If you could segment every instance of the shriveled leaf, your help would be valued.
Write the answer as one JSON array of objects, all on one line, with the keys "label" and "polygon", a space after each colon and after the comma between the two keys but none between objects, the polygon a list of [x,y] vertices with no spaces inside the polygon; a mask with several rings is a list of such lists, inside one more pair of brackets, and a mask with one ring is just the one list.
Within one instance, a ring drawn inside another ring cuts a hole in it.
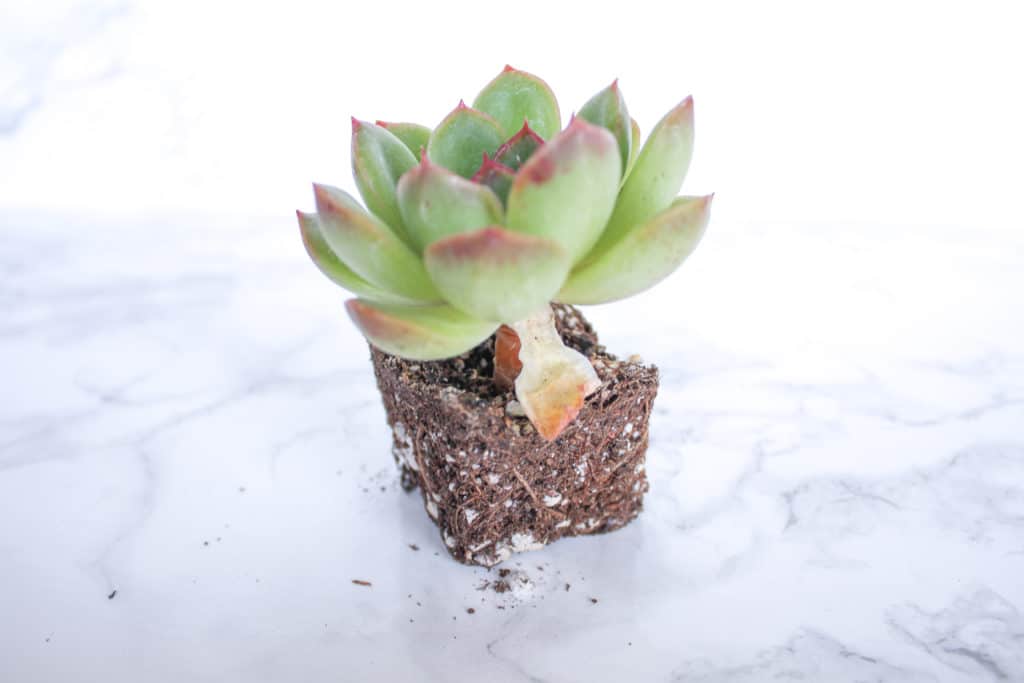
[{"label": "shriveled leaf", "polygon": [[517,321],[548,304],[565,281],[571,264],[565,250],[551,240],[509,231],[495,225],[483,229],[446,238],[432,244],[423,255],[426,268],[437,288],[449,303],[478,319],[510,323]]},{"label": "shriveled leaf", "polygon": [[488,186],[499,198],[504,206],[515,175],[513,170],[497,162],[485,153],[482,165],[472,178],[472,182]]},{"label": "shriveled leaf", "polygon": [[474,107],[488,114],[498,122],[506,138],[512,135],[523,126],[524,120],[543,139],[550,139],[562,128],[558,104],[554,94],[549,86],[541,79],[531,74],[506,66],[503,71],[482,90],[474,101]]},{"label": "shriveled leaf", "polygon": [[652,287],[672,273],[693,251],[704,234],[709,218],[712,195],[702,197],[681,197],[667,209],[644,225],[632,231],[598,258],[581,266],[572,273],[556,298],[561,302],[575,304],[599,304],[626,298]]},{"label": "shriveled leaf", "polygon": [[424,157],[421,163],[402,178],[398,185],[399,205],[410,237],[420,253],[430,244],[445,237],[501,222],[503,215],[503,208],[500,200],[490,188],[466,179]]},{"label": "shriveled leaf", "polygon": [[425,126],[419,124],[403,122],[391,122],[377,121],[377,125],[385,129],[403,142],[409,150],[413,153],[414,157],[418,158],[427,145],[431,134],[431,129]]},{"label": "shriveled leaf", "polygon": [[297,214],[302,240],[308,255],[321,272],[334,282],[345,289],[366,299],[398,303],[412,303],[412,301],[372,285],[349,268],[333,251],[321,232],[317,215],[296,211]]},{"label": "shriveled leaf", "polygon": [[536,151],[517,173],[507,199],[506,225],[516,231],[548,238],[562,244],[575,264],[595,244],[611,213],[620,181],[622,167],[615,139],[607,130],[577,118],[567,128]]},{"label": "shriveled leaf", "polygon": [[448,305],[424,306],[413,306],[373,302],[360,299],[346,301],[346,308],[350,317],[362,333],[373,345],[390,354],[414,360],[436,360],[457,356],[471,349],[489,337],[497,327],[497,323],[490,323],[474,319]]},{"label": "shriveled leaf", "polygon": [[438,126],[432,134],[427,147],[427,153],[431,160],[465,178],[471,178],[481,165],[483,154],[492,154],[502,143],[505,138],[497,122],[487,114],[471,108],[460,102],[458,107],[449,114]]},{"label": "shriveled leaf", "polygon": [[367,207],[376,216],[386,223],[402,240],[406,239],[404,229],[395,194],[396,185],[401,175],[416,165],[417,159],[402,141],[383,127],[367,122],[362,122],[353,118],[352,147],[351,152],[353,171],[357,187]]},{"label": "shriveled leaf", "polygon": [[321,232],[326,242],[345,264],[361,277],[375,286],[406,298],[421,301],[441,301],[439,296],[417,255],[390,231],[387,225],[364,211],[350,195],[339,189],[322,185],[313,185]]},{"label": "shriveled leaf", "polygon": [[622,187],[613,213],[600,240],[586,260],[597,258],[633,228],[642,224],[668,206],[677,195],[687,171],[692,154],[694,133],[692,98],[688,97],[674,108],[655,126]]},{"label": "shriveled leaf", "polygon": [[527,416],[542,437],[549,441],[554,440],[578,414],[587,395],[601,387],[601,382],[589,360],[578,352],[565,346],[558,334],[550,307],[545,307],[535,314],[512,325],[521,342],[519,353],[522,368],[514,383],[516,395]]},{"label": "shriveled leaf", "polygon": [[631,152],[632,142],[631,120],[623,96],[616,80],[612,84],[596,94],[579,110],[577,116],[589,122],[604,128],[613,134],[619,146],[623,170],[628,167]]},{"label": "shriveled leaf", "polygon": [[520,130],[497,150],[494,156],[495,161],[514,171],[519,169],[545,141],[530,128],[528,124],[524,124]]}]

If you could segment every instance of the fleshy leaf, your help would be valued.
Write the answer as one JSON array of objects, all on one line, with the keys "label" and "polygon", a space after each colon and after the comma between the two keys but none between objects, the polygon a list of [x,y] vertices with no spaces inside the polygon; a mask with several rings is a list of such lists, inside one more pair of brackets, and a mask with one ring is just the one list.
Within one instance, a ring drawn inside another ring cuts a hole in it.
[{"label": "fleshy leaf", "polygon": [[424,254],[426,269],[437,288],[449,303],[478,319],[512,323],[547,305],[565,281],[571,264],[566,253],[557,243],[547,239],[509,231],[495,225],[483,229],[446,238],[431,245]]},{"label": "fleshy leaf", "polygon": [[371,284],[352,271],[333,251],[321,232],[317,215],[296,211],[297,214],[302,240],[308,255],[321,272],[338,285],[359,296],[376,301],[382,301],[398,303],[413,303],[412,301],[381,289]]},{"label": "fleshy leaf", "polygon": [[632,231],[593,261],[589,261],[573,272],[557,297],[558,301],[575,304],[599,304],[626,298],[652,287],[672,273],[693,251],[704,234],[709,218],[712,195],[701,197],[682,197],[660,214],[638,228]]},{"label": "fleshy leaf", "polygon": [[588,100],[578,112],[577,116],[589,122],[609,130],[616,139],[619,146],[623,170],[628,167],[631,151],[632,141],[631,120],[617,80]]},{"label": "fleshy leaf", "polygon": [[600,240],[586,260],[597,258],[633,228],[642,224],[668,206],[679,192],[691,159],[694,135],[692,98],[688,97],[667,114],[655,127],[641,151],[629,175],[621,188],[615,209]]},{"label": "fleshy leaf", "polygon": [[402,240],[406,239],[405,233],[395,194],[395,187],[401,175],[416,165],[417,159],[402,141],[383,127],[371,123],[359,121],[353,118],[352,147],[351,152],[353,171],[358,189],[368,209],[389,226]]},{"label": "fleshy leaf", "polygon": [[498,122],[506,139],[523,126],[524,120],[542,138],[546,140],[557,134],[561,127],[559,108],[554,94],[549,86],[541,79],[531,74],[506,66],[503,71],[480,92],[474,101],[474,107],[488,114]]},{"label": "fleshy leaf", "polygon": [[488,186],[499,198],[504,206],[515,175],[513,170],[497,162],[485,154],[481,166],[472,178],[472,182]]},{"label": "fleshy leaf", "polygon": [[377,121],[376,124],[391,133],[405,144],[408,149],[413,153],[414,157],[418,158],[427,145],[431,134],[431,129],[425,126],[419,124],[402,122],[391,122]]},{"label": "fleshy leaf", "polygon": [[497,150],[494,156],[495,161],[514,171],[519,169],[539,147],[545,143],[528,125],[524,123],[523,127]]},{"label": "fleshy leaf", "polygon": [[387,225],[363,210],[353,198],[342,190],[322,185],[313,185],[322,236],[331,248],[352,271],[375,286],[405,298],[428,302],[441,300],[417,255],[390,231]]},{"label": "fleshy leaf", "polygon": [[459,355],[473,348],[492,334],[499,325],[474,319],[448,305],[426,306],[413,306],[375,302],[358,299],[346,301],[346,308],[350,317],[362,333],[373,345],[390,354],[413,360],[438,360]]},{"label": "fleshy leaf", "polygon": [[567,128],[537,151],[517,173],[507,199],[506,225],[513,230],[548,238],[559,243],[566,249],[574,263],[587,253],[598,239],[612,211],[620,181],[622,167],[615,139],[608,131],[577,117]]},{"label": "fleshy leaf", "polygon": [[420,252],[434,242],[442,238],[501,222],[503,215],[503,208],[500,200],[490,188],[466,179],[434,163],[425,156],[419,165],[401,178],[397,189],[399,204],[409,236]]},{"label": "fleshy leaf", "polygon": [[465,178],[471,178],[481,165],[483,154],[493,154],[505,139],[497,122],[487,114],[468,107],[461,101],[458,107],[454,110],[440,123],[431,136],[427,148],[427,153],[431,160]]},{"label": "fleshy leaf", "polygon": [[632,171],[641,148],[641,131],[638,124],[635,119],[631,119],[631,141],[630,156],[623,179],[623,183]]}]

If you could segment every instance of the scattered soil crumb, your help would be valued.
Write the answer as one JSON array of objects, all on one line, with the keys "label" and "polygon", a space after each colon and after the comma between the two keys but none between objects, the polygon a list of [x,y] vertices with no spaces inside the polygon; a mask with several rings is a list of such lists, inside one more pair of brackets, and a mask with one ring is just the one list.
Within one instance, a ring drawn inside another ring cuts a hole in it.
[{"label": "scattered soil crumb", "polygon": [[506,609],[505,608],[504,606],[498,604],[497,609],[502,610]]},{"label": "scattered soil crumb", "polygon": [[475,614],[476,609],[471,607],[466,610],[468,614]]},{"label": "scattered soil crumb", "polygon": [[353,584],[366,587],[371,587],[372,583],[368,581],[364,580],[357,579],[353,579],[352,582]]},{"label": "scattered soil crumb", "polygon": [[566,592],[570,591],[571,584],[570,583],[566,583],[565,586],[565,590]]},{"label": "scattered soil crumb", "polygon": [[504,568],[500,569],[498,573],[500,577],[504,578],[510,575],[511,571],[510,569]]},{"label": "scattered soil crumb", "polygon": [[116,596],[118,591],[115,588],[109,595],[108,593],[107,599],[110,600],[114,599]]},{"label": "scattered soil crumb", "polygon": [[241,493],[245,493],[246,491],[246,487],[242,486],[241,485],[238,489],[239,492]]},{"label": "scattered soil crumb", "polygon": [[596,604],[598,603],[598,599],[591,597],[590,600],[592,604]]},{"label": "scattered soil crumb", "polygon": [[203,546],[209,546],[209,541],[204,541],[203,544]]},{"label": "scattered soil crumb", "polygon": [[508,582],[504,580],[500,580],[494,583],[494,591],[498,593],[505,593],[510,590],[510,586]]},{"label": "scattered soil crumb", "polygon": [[409,548],[414,551],[419,551],[420,547],[416,544],[409,544]]}]

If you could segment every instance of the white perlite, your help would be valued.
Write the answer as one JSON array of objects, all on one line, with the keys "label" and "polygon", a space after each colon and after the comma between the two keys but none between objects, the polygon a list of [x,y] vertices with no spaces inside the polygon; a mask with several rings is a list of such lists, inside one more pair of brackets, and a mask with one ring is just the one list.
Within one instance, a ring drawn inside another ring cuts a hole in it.
[{"label": "white perlite", "polygon": [[543,498],[543,502],[545,506],[549,507],[553,507],[559,504],[562,500],[562,495],[556,492],[556,493],[545,495]]},{"label": "white perlite", "polygon": [[474,520],[478,517],[478,513],[475,510],[467,508],[464,511],[465,516],[468,524],[472,524]]},{"label": "white perlite", "polygon": [[438,507],[434,501],[428,499],[426,503],[426,508],[431,518],[437,520],[438,516]]},{"label": "white perlite", "polygon": [[[402,422],[395,422],[393,429],[395,440],[392,450],[395,456],[399,461],[411,470],[418,471],[418,466],[416,461],[415,454],[411,441],[408,436],[405,426]],[[399,443],[404,443],[406,446],[400,446]]]},{"label": "white perlite", "polygon": [[630,422],[625,425],[625,426],[623,430],[623,434],[628,436],[632,433],[633,429],[633,424]]},{"label": "white perlite", "polygon": [[506,404],[505,411],[508,416],[513,417],[525,417],[526,415],[525,411],[519,401],[513,399]]},{"label": "white perlite", "polygon": [[524,552],[543,548],[545,544],[536,541],[532,533],[521,534],[519,533],[513,533],[510,540],[513,552]]},{"label": "white perlite", "polygon": [[445,543],[447,547],[451,548],[455,548],[457,544],[457,540],[446,531],[443,534],[443,538]]}]

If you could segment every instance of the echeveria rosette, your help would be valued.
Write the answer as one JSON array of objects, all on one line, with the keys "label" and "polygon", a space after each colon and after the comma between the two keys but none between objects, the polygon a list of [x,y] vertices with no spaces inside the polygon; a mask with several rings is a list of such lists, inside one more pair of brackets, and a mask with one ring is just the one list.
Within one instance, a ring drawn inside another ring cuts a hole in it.
[{"label": "echeveria rosette", "polygon": [[418,124],[353,121],[351,165],[366,208],[340,189],[315,184],[316,214],[298,213],[303,241],[312,260],[332,281],[359,296],[346,304],[349,315],[368,340],[383,351],[415,360],[437,360],[458,355],[479,344],[504,324],[519,334],[522,369],[515,381],[516,395],[530,419],[544,438],[553,440],[579,411],[586,396],[601,385],[587,358],[563,345],[556,333],[549,303],[596,304],[619,300],[646,290],[672,273],[696,247],[707,225],[712,197],[677,197],[690,162],[693,143],[693,103],[689,96],[665,115],[641,147],[641,136],[616,81],[589,100],[563,129],[558,103],[544,80],[507,66],[474,100],[472,108],[462,102],[433,129]]}]

